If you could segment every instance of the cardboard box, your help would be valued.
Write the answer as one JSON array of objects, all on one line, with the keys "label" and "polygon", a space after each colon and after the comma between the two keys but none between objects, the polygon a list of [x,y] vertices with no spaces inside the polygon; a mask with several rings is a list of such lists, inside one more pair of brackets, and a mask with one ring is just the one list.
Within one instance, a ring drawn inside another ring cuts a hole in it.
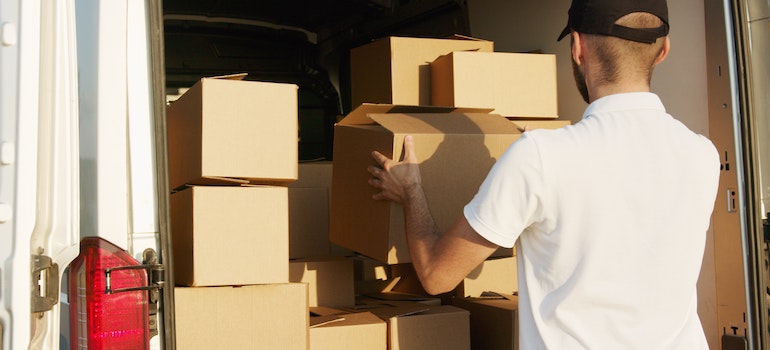
[{"label": "cardboard box", "polygon": [[[518,291],[518,285],[516,257],[494,257],[486,260],[468,274],[457,286],[453,291],[441,296],[445,301],[455,297],[480,297],[482,293],[491,291],[513,293]],[[393,279],[400,279],[390,287],[390,291],[423,295],[429,295],[424,289],[411,263],[391,265],[391,274]]]},{"label": "cardboard box", "polygon": [[303,284],[269,284],[235,287],[230,286],[216,287],[175,287],[175,319],[177,349],[291,349],[304,350],[308,348],[309,326],[309,313],[307,301],[307,286]]},{"label": "cardboard box", "polygon": [[458,286],[455,290],[456,297],[480,297],[482,293],[491,291],[500,292],[504,292],[511,294],[518,291],[518,285],[517,262],[516,257],[501,257],[499,258],[492,258],[485,261],[468,274]]},{"label": "cardboard box", "polygon": [[353,261],[345,257],[329,257],[295,260],[289,261],[289,282],[307,283],[309,287],[309,306],[314,307],[318,306],[335,307],[349,307],[355,304],[353,272]]},{"label": "cardboard box", "polygon": [[540,118],[558,118],[556,60],[554,54],[540,54],[493,52],[454,52],[438,58],[431,63],[431,105],[494,108],[493,112],[507,117]]},{"label": "cardboard box", "polygon": [[312,162],[303,162],[298,164],[298,179],[289,185],[290,225],[289,249],[290,259],[296,259],[333,255],[338,256],[352,256],[354,252],[329,242],[329,219],[330,193],[333,165],[332,161],[316,161]]},{"label": "cardboard box", "polygon": [[387,346],[387,323],[370,312],[358,312],[348,313],[340,310],[325,308],[310,308],[310,350],[317,350],[364,349],[371,350],[385,350]]},{"label": "cardboard box", "polygon": [[372,196],[376,191],[368,184],[369,174],[365,169],[376,162],[371,157],[371,151],[377,150],[389,157],[400,159],[405,135],[413,135],[426,197],[438,228],[443,232],[462,215],[462,209],[474,196],[493,164],[512,142],[519,138],[521,133],[510,121],[498,115],[475,113],[483,110],[454,110],[467,113],[419,113],[415,112],[443,110],[437,107],[421,109],[413,106],[363,105],[349,114],[335,126],[334,155],[334,168],[332,180],[332,202],[330,224],[330,240],[339,245],[389,264],[411,262],[405,235],[403,209],[399,204],[386,201],[373,201]]},{"label": "cardboard box", "polygon": [[325,188],[313,187],[288,187],[289,203],[289,258],[296,259],[331,255],[329,236],[329,190]]},{"label": "cardboard box", "polygon": [[459,36],[443,39],[429,38],[393,37],[383,38],[350,50],[351,82],[351,107],[355,108],[364,103],[378,103],[408,105],[430,105],[431,74],[430,63],[440,56],[455,51],[494,51],[494,42]]},{"label": "cardboard box", "polygon": [[288,282],[288,195],[286,187],[263,186],[193,186],[171,195],[170,203],[175,281],[178,285],[199,286],[263,284]]},{"label": "cardboard box", "polygon": [[472,349],[513,350],[518,349],[518,297],[511,295],[501,295],[494,298],[458,298],[454,300],[454,305],[463,309],[470,311],[470,324]]},{"label": "cardboard box", "polygon": [[395,350],[449,349],[466,350],[470,349],[470,338],[469,311],[449,305],[435,306],[405,301],[388,301],[368,300],[364,299],[362,304],[357,305],[358,309],[368,311],[376,315],[388,323],[388,349]]},{"label": "cardboard box", "polygon": [[297,179],[298,147],[297,114],[298,116],[297,85],[288,84],[233,80],[242,79],[244,74],[221,78],[203,78],[167,108],[169,179],[171,190],[187,184],[239,184],[244,183],[285,185]]},{"label": "cardboard box", "polygon": [[296,188],[323,188],[328,189],[331,187],[333,167],[333,161],[314,161],[312,162],[303,162],[298,164],[298,176],[297,180],[289,185],[289,187]]}]

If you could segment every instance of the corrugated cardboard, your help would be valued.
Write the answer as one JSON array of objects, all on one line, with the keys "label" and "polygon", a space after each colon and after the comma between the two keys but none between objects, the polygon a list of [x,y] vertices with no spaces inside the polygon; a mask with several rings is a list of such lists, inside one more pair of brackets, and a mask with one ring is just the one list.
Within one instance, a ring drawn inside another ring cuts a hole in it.
[{"label": "corrugated cardboard", "polygon": [[297,180],[289,185],[289,187],[298,188],[324,188],[329,189],[331,186],[333,166],[333,161],[315,161],[313,162],[303,162],[298,164],[298,176]]},{"label": "corrugated cardboard", "polygon": [[[462,207],[470,201],[493,164],[511,143],[520,137],[521,133],[513,124],[501,116],[481,113],[370,113],[371,109],[380,112],[388,109],[380,105],[364,105],[349,114],[335,126],[334,155],[334,168],[332,182],[332,202],[330,224],[330,240],[339,245],[389,264],[411,262],[406,242],[402,207],[395,203],[371,200],[375,190],[368,185],[369,174],[365,169],[376,162],[371,157],[371,151],[377,150],[389,157],[401,158],[404,135],[413,135],[426,197],[438,228],[444,232],[462,213]],[[420,111],[418,107],[390,106],[392,112],[401,110]],[[439,110],[435,107],[431,111]]]},{"label": "corrugated cardboard", "polygon": [[295,259],[319,256],[328,256],[331,252],[329,238],[329,192],[328,188],[312,187],[288,187],[289,203],[289,258]]},{"label": "corrugated cardboard", "polygon": [[431,88],[430,63],[440,56],[455,51],[494,51],[494,45],[492,41],[457,36],[451,39],[418,38],[406,37],[391,37],[383,38],[351,50],[350,55],[351,77],[351,104],[353,109],[364,103],[380,103],[410,105],[430,105]]},{"label": "corrugated cardboard", "polygon": [[539,54],[496,52],[454,52],[438,58],[431,63],[431,105],[495,108],[493,112],[507,117],[542,118],[558,118],[556,60],[554,54]]},{"label": "corrugated cardboard", "polygon": [[482,293],[491,291],[500,292],[504,292],[511,294],[518,291],[517,257],[502,257],[498,258],[492,258],[485,261],[468,274],[454,291],[458,297],[480,297]]},{"label": "corrugated cardboard", "polygon": [[197,286],[236,285],[288,282],[288,196],[286,187],[262,186],[193,186],[171,195],[171,228],[173,247],[175,282],[180,285]]},{"label": "corrugated cardboard", "polygon": [[330,256],[316,258],[293,260],[289,262],[289,281],[294,282],[300,282],[309,284],[309,306],[314,307],[318,306],[335,307],[349,307],[355,305],[353,271],[353,260],[343,257],[334,257]]},{"label": "corrugated cardboard", "polygon": [[285,185],[297,179],[298,147],[297,114],[298,116],[297,85],[214,78],[203,78],[178,99],[169,106],[167,111],[168,125],[169,180],[171,189],[176,189],[186,184],[234,184],[245,183]]},{"label": "corrugated cardboard", "polygon": [[470,349],[470,337],[469,314],[466,310],[449,305],[433,306],[407,301],[382,301],[371,299],[358,299],[363,303],[356,306],[360,310],[366,310],[376,315],[388,323],[388,349],[395,350],[450,349],[465,350]]},{"label": "corrugated cardboard", "polygon": [[454,305],[464,309],[470,311],[470,324],[472,349],[513,350],[518,349],[518,297],[511,295],[501,295],[495,298],[458,298],[454,299]]},{"label": "corrugated cardboard", "polygon": [[304,350],[308,348],[309,316],[307,300],[307,286],[303,284],[269,284],[237,287],[175,287],[176,346],[180,349],[289,349]]},{"label": "corrugated cardboard", "polygon": [[350,313],[340,310],[324,308],[310,308],[310,350],[331,350],[350,349],[383,350],[387,349],[387,323],[370,312],[356,312]]},{"label": "corrugated cardboard", "polygon": [[[499,292],[506,291],[510,294],[518,290],[517,268],[516,257],[494,257],[484,261],[464,278],[453,291],[441,296],[445,301],[454,297],[480,297],[484,292],[493,291]],[[391,291],[424,295],[429,295],[424,289],[411,263],[391,265],[391,274],[394,279],[399,278],[398,282],[391,286]]]},{"label": "corrugated cardboard", "polygon": [[330,193],[333,165],[331,161],[300,162],[298,168],[298,179],[289,185],[290,223],[290,259],[297,259],[331,255],[340,256],[352,256],[354,252],[329,242],[329,217]]}]

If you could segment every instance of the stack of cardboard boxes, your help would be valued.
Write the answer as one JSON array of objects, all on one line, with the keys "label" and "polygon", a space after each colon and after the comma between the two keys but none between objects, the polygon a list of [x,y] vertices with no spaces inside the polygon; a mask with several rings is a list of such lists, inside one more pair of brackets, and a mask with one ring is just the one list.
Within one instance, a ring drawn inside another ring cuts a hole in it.
[{"label": "stack of cardboard boxes", "polygon": [[[169,149],[173,252],[174,259],[177,344],[182,348],[394,349],[504,349],[516,348],[516,259],[513,249],[500,249],[475,270],[452,293],[434,298],[423,291],[413,269],[405,239],[402,207],[394,203],[373,201],[366,167],[374,162],[369,153],[375,149],[391,157],[400,158],[405,134],[414,135],[426,194],[438,227],[445,231],[462,212],[462,208],[473,196],[494,162],[525,128],[556,128],[569,124],[557,115],[555,61],[554,55],[494,52],[493,42],[463,37],[444,39],[388,37],[351,50],[351,98],[355,108],[336,124],[333,161],[297,163],[297,86],[288,84],[242,81],[243,75],[202,79],[168,108]],[[485,324],[489,319],[503,320],[494,327]]]},{"label": "stack of cardboard boxes", "polygon": [[176,346],[184,349],[257,348],[306,349],[308,341],[308,292],[306,284],[289,283],[288,245],[289,218],[288,185],[297,179],[297,89],[296,85],[241,81],[242,76],[203,78],[168,108],[169,178],[171,189],[171,220],[175,281]]},{"label": "stack of cardboard boxes", "polygon": [[[351,99],[355,109],[338,122],[335,129],[330,238],[334,243],[387,264],[391,283],[386,286],[390,292],[425,295],[412,266],[405,238],[403,211],[400,205],[388,202],[376,202],[370,199],[375,190],[368,186],[366,167],[374,162],[369,153],[374,149],[396,160],[402,156],[404,136],[408,134],[414,137],[425,192],[436,224],[441,231],[447,230],[462,213],[462,207],[470,201],[493,164],[512,142],[520,137],[525,128],[558,128],[570,124],[558,118],[555,55],[546,54],[495,52],[493,42],[464,37],[442,39],[390,37],[351,50]],[[469,331],[473,348],[494,349],[516,348],[517,272],[514,249],[500,249],[465,278],[454,292],[441,296],[441,304],[452,304],[470,312]],[[504,327],[489,327],[483,321],[502,318],[508,320]],[[461,334],[467,330],[454,328],[450,333]]]}]

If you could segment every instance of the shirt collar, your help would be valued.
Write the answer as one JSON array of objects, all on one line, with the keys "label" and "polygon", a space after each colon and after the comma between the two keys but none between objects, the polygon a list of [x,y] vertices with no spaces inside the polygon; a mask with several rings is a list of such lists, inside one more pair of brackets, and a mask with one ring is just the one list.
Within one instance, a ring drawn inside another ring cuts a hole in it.
[{"label": "shirt collar", "polygon": [[632,92],[628,93],[622,93],[605,96],[594,101],[586,108],[582,117],[584,119],[589,116],[600,113],[614,112],[627,110],[650,109],[658,110],[665,113],[665,108],[661,100],[656,94],[649,92]]}]

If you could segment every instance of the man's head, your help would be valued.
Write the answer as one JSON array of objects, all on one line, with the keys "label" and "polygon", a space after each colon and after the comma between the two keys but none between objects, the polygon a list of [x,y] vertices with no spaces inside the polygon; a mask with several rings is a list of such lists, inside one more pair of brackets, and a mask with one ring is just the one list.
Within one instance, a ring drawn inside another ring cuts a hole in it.
[{"label": "man's head", "polygon": [[[572,31],[588,34],[596,34],[616,37],[627,40],[651,44],[655,42],[658,38],[667,36],[669,31],[667,2],[664,0],[574,0],[569,10],[568,23],[557,40],[561,40]],[[631,27],[617,23],[620,18],[635,12],[643,12],[657,16],[663,23],[659,26],[648,28]]]},{"label": "man's head", "polygon": [[668,23],[667,6],[665,0],[573,0],[569,13],[569,22],[557,40],[571,33],[573,67],[578,88],[586,103],[598,97],[588,95],[601,95],[598,88],[616,85],[643,84],[648,90],[654,66],[665,58],[668,51]]}]

